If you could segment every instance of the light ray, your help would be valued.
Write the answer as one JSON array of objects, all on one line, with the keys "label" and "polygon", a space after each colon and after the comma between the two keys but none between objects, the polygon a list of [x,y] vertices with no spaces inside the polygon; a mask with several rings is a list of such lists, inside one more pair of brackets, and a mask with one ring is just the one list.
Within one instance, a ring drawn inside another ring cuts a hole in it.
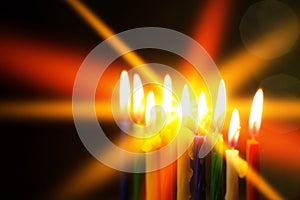
[{"label": "light ray", "polygon": [[[72,120],[72,102],[67,100],[61,101],[55,100],[57,101],[40,101],[18,102],[0,102],[0,118],[4,118],[11,119],[15,118],[24,119],[51,119]],[[300,120],[300,107],[298,99],[264,99],[264,109],[263,118],[269,120]],[[252,100],[244,98],[239,98],[235,99],[232,99],[227,107],[227,110],[233,110],[236,106],[240,113],[241,118],[248,118],[250,111]],[[111,106],[109,101],[99,101],[95,103],[97,114],[101,119],[105,121],[109,121],[113,120],[112,112],[110,106]],[[281,112],[283,107],[285,112]]]},{"label": "light ray", "polygon": [[[232,0],[225,0],[221,1],[215,0],[205,1],[204,9],[199,12],[199,16],[196,17],[195,27],[192,33],[193,38],[202,45],[212,58],[216,59],[223,39],[226,32],[226,28],[229,21],[230,15],[230,11],[233,7]],[[189,52],[192,53],[194,52]]]},{"label": "light ray", "polygon": [[[251,168],[250,168],[245,160],[240,157],[236,157],[238,158],[232,163],[232,166],[236,167],[236,171],[241,172],[246,175],[246,178],[251,181],[251,182],[263,195],[269,199],[279,200],[283,200],[284,198],[270,185],[265,181],[263,177],[262,177],[258,174]],[[223,146],[223,148],[216,148],[217,151],[220,151],[221,155],[223,153],[223,149],[229,149],[230,147],[224,141]]]},{"label": "light ray", "polygon": [[[66,0],[66,1],[84,20],[96,31],[98,35],[105,39],[109,38],[115,35],[115,34],[105,23],[101,18],[97,16],[85,5],[81,2],[76,0]],[[117,37],[113,37],[113,39],[109,40],[111,45],[114,49],[120,53],[124,51],[127,52],[131,52],[124,55],[123,56],[124,59],[133,67],[135,67],[147,63],[144,61],[134,52],[120,39]],[[154,80],[159,80],[156,75],[151,69],[152,68],[144,68],[143,73],[151,78],[156,79]]]},{"label": "light ray", "polygon": [[[220,63],[219,68],[228,88],[229,96],[233,96],[238,89],[250,80],[253,75],[273,66],[270,60],[258,57],[253,54],[249,51],[244,49],[240,50],[236,54],[228,58]],[[288,43],[291,36],[283,35],[281,34],[289,32],[288,26],[284,26],[281,31],[271,31],[252,43],[248,48],[253,49],[258,52],[269,55],[276,54],[276,52],[280,50],[278,46],[276,49],[273,45],[270,45],[270,43],[276,43],[277,38],[284,38],[286,39],[281,39],[282,47]]]}]

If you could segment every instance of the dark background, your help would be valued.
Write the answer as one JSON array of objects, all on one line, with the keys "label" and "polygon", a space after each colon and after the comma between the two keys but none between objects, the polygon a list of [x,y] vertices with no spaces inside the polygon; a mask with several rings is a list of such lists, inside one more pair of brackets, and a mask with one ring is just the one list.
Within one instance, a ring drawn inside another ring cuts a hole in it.
[{"label": "dark background", "polygon": [[[32,120],[1,118],[0,123],[2,161],[1,159],[2,173],[2,190],[1,195],[10,199],[44,199],[55,186],[72,171],[80,166],[81,162],[89,161],[94,159],[83,146],[78,136],[72,119],[68,120]],[[74,49],[83,55],[87,55],[96,45],[103,41],[88,24],[83,21],[64,1],[6,1],[0,5],[0,31],[28,36],[40,40],[44,40]],[[111,27],[116,33],[138,27],[155,26],[173,29],[190,35],[194,28],[195,17],[202,11],[206,1],[141,1],[137,0],[125,1],[107,1],[84,1],[87,5]],[[1,100],[5,101],[16,100],[37,100],[62,98],[71,100],[71,96],[65,96],[51,92],[41,90],[26,84],[22,84],[18,80],[12,79],[5,74],[0,72],[0,80]],[[230,22],[226,28],[226,34],[219,49],[219,53],[216,63],[217,63],[243,46],[239,34],[239,23],[248,6],[256,1],[235,1],[230,15]],[[282,73],[289,74],[300,79],[299,67],[300,63],[295,61],[299,59],[300,48],[299,41],[291,53],[285,56],[274,66],[272,71],[268,71],[257,75],[257,79],[262,79],[273,74]],[[114,180],[104,188],[100,188],[86,195],[83,199],[117,199],[118,180]],[[299,0],[283,1],[292,7],[299,14]],[[254,80],[244,87],[253,90],[258,86],[259,82]],[[238,95],[244,96],[243,90]]]}]

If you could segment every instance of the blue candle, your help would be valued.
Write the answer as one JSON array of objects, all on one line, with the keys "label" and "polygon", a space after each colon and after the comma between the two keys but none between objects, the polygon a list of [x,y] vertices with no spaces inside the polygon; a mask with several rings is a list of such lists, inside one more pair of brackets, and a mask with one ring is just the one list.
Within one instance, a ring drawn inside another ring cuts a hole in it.
[{"label": "blue candle", "polygon": [[199,158],[199,152],[205,137],[203,136],[195,136],[194,139],[194,200],[202,200],[206,198],[206,189],[205,170],[205,158]]}]

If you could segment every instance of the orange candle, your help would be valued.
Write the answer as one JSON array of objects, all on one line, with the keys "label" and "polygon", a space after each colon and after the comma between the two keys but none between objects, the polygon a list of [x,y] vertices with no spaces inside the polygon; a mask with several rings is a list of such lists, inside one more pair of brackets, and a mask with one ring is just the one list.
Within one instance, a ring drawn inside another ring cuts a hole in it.
[{"label": "orange candle", "polygon": [[[165,115],[165,127],[160,134],[162,139],[162,146],[167,144],[171,141],[174,136],[174,132],[171,119],[172,115],[172,83],[171,79],[169,75],[166,75],[164,79],[164,84],[162,102],[162,108],[164,109]],[[172,200],[174,196],[176,185],[176,177],[177,163],[175,160],[173,163],[160,170],[160,199],[168,199]],[[161,161],[164,157],[168,156],[172,156],[172,154],[177,154],[177,152],[175,148],[170,150],[168,153],[170,155],[161,155],[160,157]]]},{"label": "orange candle", "polygon": [[[262,89],[259,89],[256,93],[254,97],[251,109],[249,121],[249,129],[251,137],[247,142],[246,159],[247,157],[248,166],[250,169],[257,173],[259,172],[259,143],[255,138],[258,134],[260,128],[263,105],[263,94]],[[257,189],[250,180],[251,179],[247,178],[246,183],[246,199],[249,200],[257,200],[258,198],[258,191]]]},{"label": "orange candle", "polygon": [[[159,170],[155,170],[157,171],[146,172],[145,178],[146,182],[146,192],[145,199],[147,200],[160,199],[159,197],[160,193],[159,194],[160,187],[159,174]],[[146,105],[145,121],[146,127],[153,127],[153,126],[156,122],[156,115],[155,107],[155,99],[153,91],[150,91],[147,96]],[[142,148],[145,153],[148,153],[155,150],[159,147],[161,143],[160,138],[159,136],[154,136],[154,137],[147,139],[143,147]],[[151,170],[152,166],[154,166],[159,162],[159,158],[157,157],[151,157],[146,155],[146,168]]]},{"label": "orange candle", "polygon": [[238,159],[239,151],[235,148],[237,144],[239,135],[240,127],[240,123],[239,114],[237,109],[234,109],[232,113],[229,129],[228,134],[228,146],[229,148],[225,151],[226,157],[226,187],[225,200],[238,200],[239,198],[239,190],[238,175],[238,171],[235,169],[234,164],[237,160]]}]

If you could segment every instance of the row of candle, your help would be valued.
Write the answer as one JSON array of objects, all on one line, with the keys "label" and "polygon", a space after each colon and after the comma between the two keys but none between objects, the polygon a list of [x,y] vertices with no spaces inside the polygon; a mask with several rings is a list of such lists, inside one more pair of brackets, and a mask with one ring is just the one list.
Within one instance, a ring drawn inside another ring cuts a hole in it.
[{"label": "row of candle", "polygon": [[[208,111],[205,94],[201,92],[198,102],[198,116],[195,121],[197,125],[194,140],[193,150],[189,149],[174,163],[163,169],[154,172],[146,173],[146,200],[159,199],[175,199],[174,190],[177,187],[176,199],[183,200],[191,198],[190,189],[190,180],[193,174],[194,182],[194,186],[193,195],[194,199],[206,199],[205,161],[207,158],[199,156],[199,152],[203,144],[207,139],[207,132],[205,127],[207,123]],[[258,171],[259,160],[258,149],[258,143],[255,139],[260,127],[263,97],[261,88],[256,94],[254,98],[251,110],[249,124],[251,135],[251,139],[247,141],[247,157],[248,165],[239,156],[239,151],[235,149],[238,141],[240,126],[238,110],[234,109],[232,115],[228,135],[228,148],[226,148],[222,137],[220,124],[216,123],[215,132],[215,145],[211,153],[211,159],[212,163],[211,176],[210,199],[223,199],[222,171],[223,161],[223,150],[225,147],[226,163],[226,190],[225,199],[238,199],[238,175],[244,178],[247,174],[247,168]],[[146,109],[143,103],[144,93],[141,80],[138,74],[134,74],[133,87],[133,119],[135,123],[143,124],[147,127],[151,125],[159,124],[157,114],[155,110],[155,99],[154,92],[150,91],[146,98]],[[120,84],[120,109],[121,115],[129,111],[131,95],[129,78],[127,72],[123,71],[121,75]],[[164,82],[164,87],[162,101],[165,117],[169,118],[173,110],[172,105],[172,84],[170,76],[166,75]],[[142,147],[142,151],[149,152],[159,149],[163,145],[164,135],[173,129],[164,129],[164,133],[160,134]],[[183,90],[181,102],[183,121],[188,114],[190,102],[188,88],[185,84]],[[257,190],[247,178],[247,199],[258,199]],[[224,93],[225,89],[225,85],[222,80],[220,83],[216,107],[218,107],[222,98],[226,98]],[[213,121],[219,115],[225,115],[225,109],[219,113],[215,113]],[[159,162],[159,160],[146,160],[146,167],[154,162]],[[193,173],[190,164],[190,159],[194,159],[194,171]],[[177,186],[174,183],[174,176],[177,172]],[[169,133],[168,140],[171,140],[174,135]],[[135,194],[134,199],[138,199],[141,197]],[[169,153],[177,153],[175,150]],[[169,155],[162,155],[161,159],[165,156]],[[216,111],[221,108],[215,108]],[[167,121],[166,126],[170,123]]]}]

